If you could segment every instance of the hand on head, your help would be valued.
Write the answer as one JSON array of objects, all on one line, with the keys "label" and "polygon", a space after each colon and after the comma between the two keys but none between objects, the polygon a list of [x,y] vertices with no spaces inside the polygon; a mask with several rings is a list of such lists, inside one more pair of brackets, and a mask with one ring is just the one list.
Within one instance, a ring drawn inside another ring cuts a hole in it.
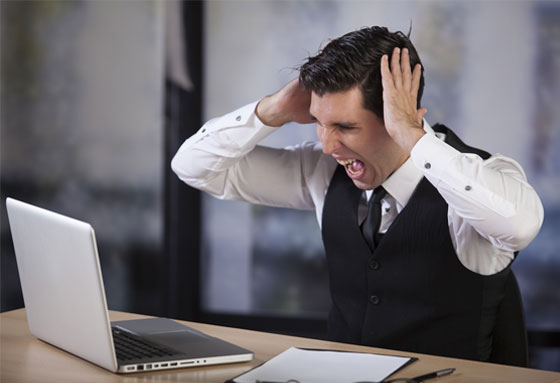
[{"label": "hand on head", "polygon": [[267,125],[278,127],[290,122],[296,122],[302,124],[308,124],[313,122],[309,114],[309,110],[311,98],[311,92],[303,88],[300,83],[297,77],[275,93],[262,99],[257,106],[256,113],[260,120]]},{"label": "hand on head", "polygon": [[392,55],[390,65],[388,55],[383,56],[381,62],[381,68],[383,91],[383,109],[385,126],[389,134],[405,151],[409,152],[417,141],[425,133],[422,129],[422,120],[427,111],[426,108],[417,109],[417,98],[421,74],[421,65],[417,64],[412,72],[411,69],[408,49],[403,49],[395,48]]}]

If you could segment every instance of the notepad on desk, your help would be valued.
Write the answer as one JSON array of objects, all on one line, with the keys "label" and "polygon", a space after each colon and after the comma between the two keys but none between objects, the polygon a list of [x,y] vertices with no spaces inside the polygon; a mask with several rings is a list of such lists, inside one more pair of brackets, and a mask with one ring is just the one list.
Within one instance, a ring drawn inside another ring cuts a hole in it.
[{"label": "notepad on desk", "polygon": [[413,362],[418,358],[340,351],[301,349],[292,347],[261,365],[229,381],[236,383],[279,382],[297,381],[301,383],[348,383],[364,381],[371,382],[380,382],[407,365]]}]

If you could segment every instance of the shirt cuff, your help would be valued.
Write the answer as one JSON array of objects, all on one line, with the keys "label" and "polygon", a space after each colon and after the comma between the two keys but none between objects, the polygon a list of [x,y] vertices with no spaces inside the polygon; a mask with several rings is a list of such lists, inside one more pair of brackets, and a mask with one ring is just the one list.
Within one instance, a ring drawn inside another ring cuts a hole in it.
[{"label": "shirt cuff", "polygon": [[411,151],[411,158],[415,166],[419,169],[426,175],[439,180],[443,177],[446,171],[446,165],[450,163],[455,158],[460,154],[460,152],[446,143],[435,135],[428,133],[423,136],[416,144]]},{"label": "shirt cuff", "polygon": [[217,137],[235,152],[239,150],[243,152],[248,149],[252,149],[255,145],[277,129],[266,125],[256,116],[255,109],[259,101],[255,101],[221,117],[209,121],[196,133],[197,137],[197,141],[211,135]]}]

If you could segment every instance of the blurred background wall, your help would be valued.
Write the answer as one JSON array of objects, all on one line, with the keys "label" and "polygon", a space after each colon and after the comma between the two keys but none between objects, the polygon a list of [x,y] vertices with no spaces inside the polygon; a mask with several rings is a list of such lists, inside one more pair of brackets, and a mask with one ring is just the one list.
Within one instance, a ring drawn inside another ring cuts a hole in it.
[{"label": "blurred background wall", "polygon": [[[279,318],[283,323],[295,318],[324,320],[329,306],[328,285],[321,239],[314,213],[270,208],[216,200],[202,195],[202,219],[176,201],[191,197],[168,198],[168,160],[164,109],[169,108],[169,94],[164,87],[164,29],[169,25],[163,8],[171,2],[151,0],[51,1],[1,1],[1,218],[0,311],[23,306],[5,208],[5,196],[13,196],[92,223],[97,234],[109,308],[150,314],[171,313],[166,299],[170,286],[169,247],[165,246],[175,222],[169,215],[192,215],[202,232],[188,238],[189,242],[201,240],[201,254],[179,251],[179,257],[200,259],[200,268],[175,267],[175,280],[192,278],[201,287],[194,298],[181,289],[169,303],[195,305],[197,313],[222,314],[226,324],[233,316]],[[174,108],[201,107],[204,121],[272,93],[297,74],[297,68],[307,56],[314,54],[332,38],[363,26],[384,25],[393,30],[409,31],[425,66],[426,86],[423,102],[428,109],[427,121],[445,123],[473,146],[511,156],[519,161],[545,204],[545,221],[540,234],[513,265],[523,294],[528,326],[531,331],[560,331],[560,259],[557,255],[560,217],[560,4],[548,1],[211,1],[204,2],[201,32],[186,32],[193,19],[178,34],[186,39],[185,56],[202,60],[204,69],[188,73],[182,87],[198,87],[196,99]],[[316,139],[314,127],[286,126],[265,140],[267,145],[283,146]],[[560,351],[556,348],[534,346],[531,350],[532,367],[560,370]],[[202,55],[193,50],[193,40],[205,47]],[[188,236],[184,229],[173,235]]]},{"label": "blurred background wall", "polygon": [[[1,311],[23,306],[5,207],[5,196],[17,198],[91,223],[96,231],[109,307],[122,310],[153,311],[161,303],[158,286],[161,277],[158,273],[163,233],[162,186],[163,158],[162,154],[163,52],[163,16],[161,3],[153,1],[1,1],[1,231],[2,235],[1,256]],[[151,279],[144,276],[146,270],[152,270]]]}]

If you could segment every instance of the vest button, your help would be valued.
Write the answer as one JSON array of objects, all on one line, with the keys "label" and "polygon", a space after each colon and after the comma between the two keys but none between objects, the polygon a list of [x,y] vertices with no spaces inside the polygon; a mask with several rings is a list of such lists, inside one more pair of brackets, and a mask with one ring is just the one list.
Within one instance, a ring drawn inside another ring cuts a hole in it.
[{"label": "vest button", "polygon": [[378,296],[375,295],[371,295],[369,300],[371,304],[375,305],[379,304],[380,300]]},{"label": "vest button", "polygon": [[372,270],[378,270],[380,266],[379,264],[380,263],[375,260],[371,260],[369,263],[369,268]]}]

